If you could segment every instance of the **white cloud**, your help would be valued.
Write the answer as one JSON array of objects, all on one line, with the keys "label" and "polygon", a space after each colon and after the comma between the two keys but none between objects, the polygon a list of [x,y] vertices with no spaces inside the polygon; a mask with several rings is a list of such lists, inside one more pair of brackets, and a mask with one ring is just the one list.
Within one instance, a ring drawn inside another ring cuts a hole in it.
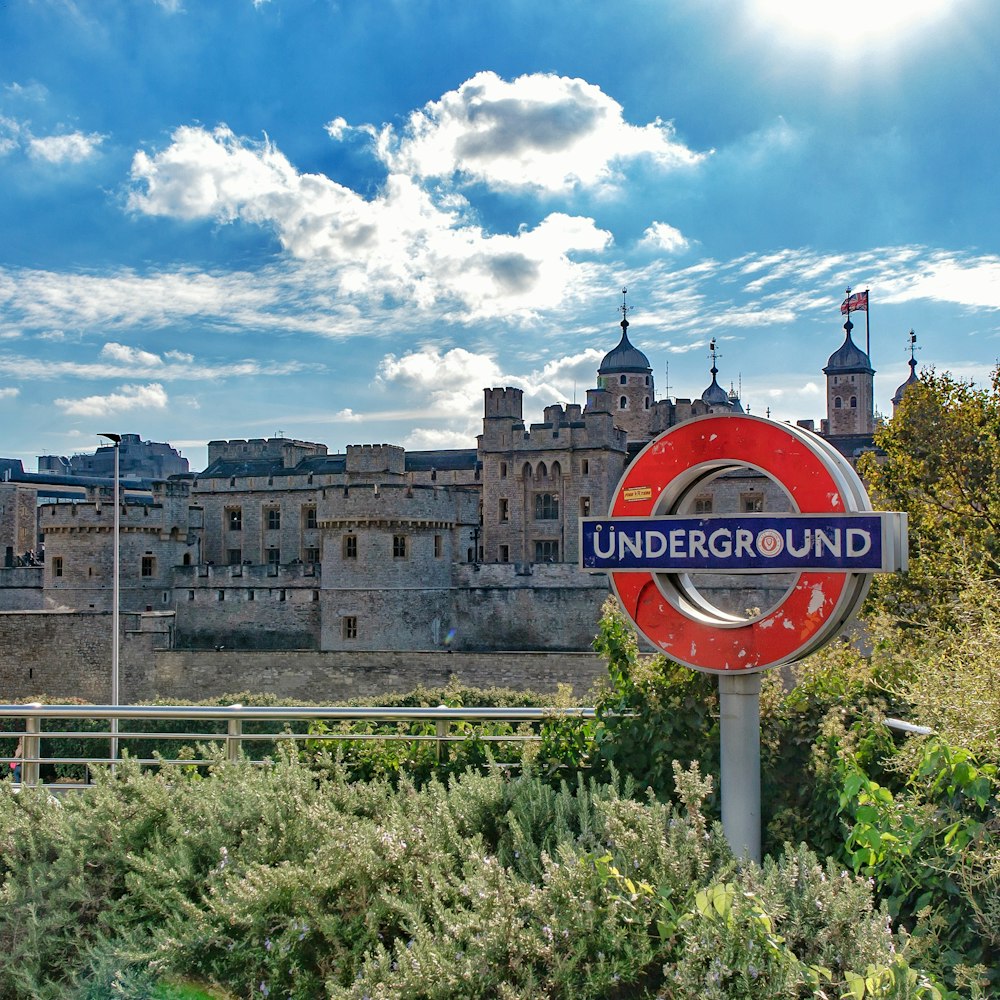
[{"label": "white cloud", "polygon": [[[103,350],[100,355],[107,360],[95,363],[63,361],[0,353],[0,371],[22,379],[46,381],[67,378],[99,379],[104,378],[154,378],[161,382],[184,380],[206,381],[265,376],[275,377],[298,373],[306,369],[316,370],[316,366],[294,361],[278,363],[254,359],[236,359],[211,363],[203,360],[196,363],[192,355],[180,355],[181,359],[167,364],[154,355],[124,347],[124,353],[119,357],[108,357]],[[154,361],[141,360],[143,354]]]},{"label": "white cloud", "polygon": [[16,398],[21,391],[15,387],[9,387],[7,388],[0,388],[0,400]]},{"label": "white cloud", "polygon": [[612,238],[590,219],[552,213],[533,228],[522,228],[514,235],[490,235],[466,218],[468,205],[456,195],[437,201],[407,176],[391,174],[381,192],[371,201],[322,175],[299,174],[271,142],[249,143],[222,126],[211,132],[190,126],[176,130],[170,147],[152,156],[140,151],[133,159],[130,209],[147,214],[231,222],[236,220],[273,227],[284,247],[298,259],[321,261],[334,271],[326,278],[341,295],[381,294],[411,301],[423,310],[451,300],[471,318],[529,312],[559,303],[583,274],[568,254],[603,250]]},{"label": "white cloud", "polygon": [[969,262],[955,258],[940,252],[919,265],[915,273],[901,275],[882,284],[878,291],[880,299],[887,303],[899,303],[922,299],[945,301],[976,308],[1000,309],[1000,258],[988,256]]},{"label": "white cloud", "polygon": [[434,347],[425,347],[420,350],[398,358],[393,355],[386,356],[379,365],[376,381],[389,388],[400,387],[426,395],[427,411],[436,415],[455,416],[467,419],[470,414],[481,414],[483,387],[501,384],[503,376],[493,357],[485,354],[476,354],[462,348],[454,348],[442,354]]},{"label": "white cloud", "polygon": [[618,162],[643,155],[665,168],[694,165],[704,158],[676,140],[671,124],[658,120],[640,127],[625,122],[621,106],[598,87],[583,80],[547,74],[529,74],[507,82],[492,72],[481,72],[441,98],[412,113],[401,138],[386,126],[379,137],[379,153],[391,171],[421,178],[461,178],[497,188],[534,188],[553,192],[614,183]]},{"label": "white cloud", "polygon": [[54,164],[69,163],[79,163],[93,155],[106,137],[95,133],[87,134],[78,131],[71,133],[30,139],[28,143],[28,151],[31,156]]},{"label": "white cloud", "polygon": [[168,396],[160,383],[152,383],[145,385],[122,385],[117,392],[104,396],[97,395],[76,399],[58,398],[54,403],[68,415],[75,416],[104,416],[118,414],[130,411],[147,409],[162,410],[166,408]]},{"label": "white cloud", "polygon": [[101,352],[101,356],[110,360],[130,365],[137,365],[146,367],[163,365],[163,360],[158,355],[135,348],[112,342],[104,344]]},{"label": "white cloud", "polygon": [[640,245],[645,248],[664,251],[668,253],[675,253],[688,249],[690,244],[687,238],[676,228],[666,223],[660,222],[653,222],[644,232]]},{"label": "white cloud", "polygon": [[413,451],[426,450],[468,449],[475,447],[475,430],[454,430],[435,428],[415,428],[406,437],[403,442],[403,447]]},{"label": "white cloud", "polygon": [[365,420],[364,416],[356,413],[350,408],[346,408],[339,411],[331,417],[332,422],[347,423],[358,423]]}]

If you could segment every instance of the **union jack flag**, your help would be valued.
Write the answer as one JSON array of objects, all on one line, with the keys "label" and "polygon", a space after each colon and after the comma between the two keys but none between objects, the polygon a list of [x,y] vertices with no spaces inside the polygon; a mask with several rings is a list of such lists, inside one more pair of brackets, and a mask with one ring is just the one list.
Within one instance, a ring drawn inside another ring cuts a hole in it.
[{"label": "union jack flag", "polygon": [[868,311],[868,289],[861,292],[857,292],[850,295],[844,300],[841,306],[841,313],[846,314],[852,311]]}]

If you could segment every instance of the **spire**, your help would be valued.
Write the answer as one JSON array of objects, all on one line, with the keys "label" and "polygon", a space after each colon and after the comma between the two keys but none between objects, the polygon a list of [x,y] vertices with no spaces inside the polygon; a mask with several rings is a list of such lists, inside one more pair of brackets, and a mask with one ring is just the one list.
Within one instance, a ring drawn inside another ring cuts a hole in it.
[{"label": "spire", "polygon": [[621,288],[622,303],[619,309],[622,315],[620,323],[622,334],[618,345],[604,357],[598,371],[599,376],[624,373],[650,375],[652,371],[647,357],[630,343],[627,332],[629,325],[627,313],[631,310],[626,301],[627,288]]},{"label": "spire", "polygon": [[915,353],[919,348],[916,346],[917,336],[912,328],[909,333],[908,349],[910,354],[910,358],[908,362],[910,369],[910,374],[906,381],[898,387],[892,399],[893,408],[896,409],[902,400],[905,393],[911,385],[919,381],[916,371],[917,363],[915,359]]},{"label": "spire", "polygon": [[709,406],[720,406],[731,407],[731,402],[728,393],[718,384],[717,379],[718,372],[717,361],[722,355],[718,352],[715,337],[710,340],[710,357],[712,361],[712,366],[710,370],[712,377],[711,385],[702,393],[701,400]]}]

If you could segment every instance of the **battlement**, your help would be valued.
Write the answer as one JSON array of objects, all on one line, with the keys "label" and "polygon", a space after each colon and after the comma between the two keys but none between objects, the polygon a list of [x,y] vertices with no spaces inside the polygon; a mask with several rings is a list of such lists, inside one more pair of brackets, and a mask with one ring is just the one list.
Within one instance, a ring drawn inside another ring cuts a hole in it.
[{"label": "battlement", "polygon": [[504,388],[490,388],[484,389],[484,417],[489,418],[507,418],[519,421],[522,419],[523,390],[511,387]]},{"label": "battlement", "polygon": [[346,470],[347,474],[370,473],[387,473],[403,475],[405,471],[405,450],[400,445],[380,444],[348,445],[346,451]]},{"label": "battlement", "polygon": [[293,468],[306,457],[328,454],[327,445],[286,438],[270,438],[268,439],[235,439],[209,441],[208,446],[208,462],[210,466],[219,461],[229,461],[246,462],[261,460],[280,460],[283,468]]}]

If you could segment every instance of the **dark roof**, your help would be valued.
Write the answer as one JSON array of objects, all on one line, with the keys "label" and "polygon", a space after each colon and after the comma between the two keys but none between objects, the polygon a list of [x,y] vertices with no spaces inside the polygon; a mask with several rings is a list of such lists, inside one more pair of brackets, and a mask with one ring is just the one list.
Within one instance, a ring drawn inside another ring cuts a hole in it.
[{"label": "dark roof", "polygon": [[[199,474],[198,478],[267,477],[283,476],[288,477],[344,473],[346,469],[346,455],[342,454],[309,455],[292,468],[283,467],[280,457],[258,459],[249,461],[219,459]],[[405,470],[415,472],[436,470],[441,471],[474,471],[478,463],[477,451],[473,449],[441,450],[405,452]]]},{"label": "dark roof", "polygon": [[259,477],[294,474],[294,470],[285,468],[280,457],[252,460],[237,460],[219,459],[212,463],[202,472],[198,474],[198,478]]},{"label": "dark roof", "polygon": [[916,373],[916,360],[911,358],[909,362],[910,368],[910,374],[907,380],[898,387],[892,399],[893,406],[898,406],[901,402],[905,392],[912,385],[920,381]]},{"label": "dark roof", "polygon": [[853,325],[849,320],[844,326],[846,333],[845,341],[838,350],[831,355],[824,370],[824,374],[830,374],[834,372],[875,373],[867,354],[854,344],[851,335]]},{"label": "dark roof", "polygon": [[456,449],[452,450],[442,450],[405,452],[405,471],[428,471],[432,470],[443,471],[474,471],[478,464],[478,455],[476,449]]},{"label": "dark roof", "polygon": [[22,461],[18,460],[4,458],[0,458],[0,479],[3,479],[8,472],[12,476],[24,473]]},{"label": "dark roof", "polygon": [[636,373],[650,373],[652,369],[646,356],[631,344],[627,335],[627,321],[622,322],[622,336],[617,346],[605,356],[598,370],[598,375],[604,375],[629,372]]},{"label": "dark roof", "polygon": [[701,395],[701,400],[708,405],[716,406],[719,405],[731,406],[732,404],[728,393],[722,387],[718,385],[716,378],[716,369],[712,369],[712,381],[710,385]]},{"label": "dark roof", "polygon": [[855,458],[867,451],[878,451],[874,444],[873,435],[857,434],[852,435],[829,435],[824,438],[837,449],[841,454],[850,459]]}]

